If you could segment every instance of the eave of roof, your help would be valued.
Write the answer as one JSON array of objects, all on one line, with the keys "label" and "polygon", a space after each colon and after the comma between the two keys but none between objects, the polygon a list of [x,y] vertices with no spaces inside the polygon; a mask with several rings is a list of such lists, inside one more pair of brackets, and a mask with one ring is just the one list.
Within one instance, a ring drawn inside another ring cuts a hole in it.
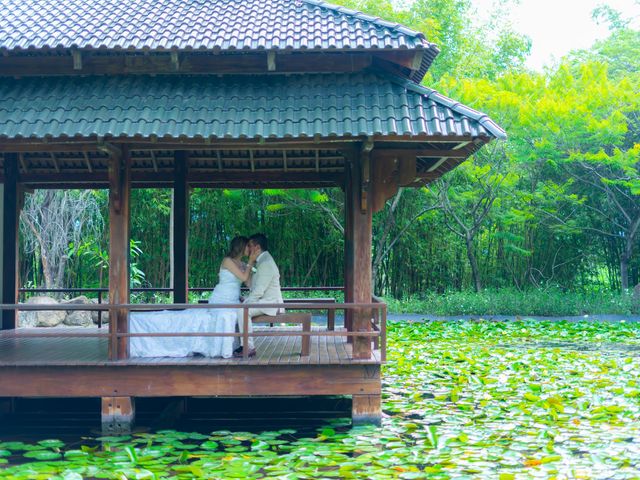
[{"label": "eave of roof", "polygon": [[318,0],[197,0],[186,2],[179,0],[133,0],[127,3],[109,0],[65,0],[0,0],[0,6],[5,15],[0,16],[0,51],[13,52],[56,49],[156,51],[205,50],[221,52],[228,51],[278,50],[301,51],[310,50],[349,51],[412,50],[424,52],[420,65],[409,77],[416,82],[420,81],[438,53],[437,47],[426,40],[424,35],[398,24]]},{"label": "eave of roof", "polygon": [[506,137],[505,132],[485,115],[415,83],[368,73],[330,74],[240,77],[236,76],[215,77],[205,76],[148,77],[144,76],[0,79],[0,138],[112,137],[241,139],[296,138],[365,136],[438,137],[449,136],[489,139]]}]

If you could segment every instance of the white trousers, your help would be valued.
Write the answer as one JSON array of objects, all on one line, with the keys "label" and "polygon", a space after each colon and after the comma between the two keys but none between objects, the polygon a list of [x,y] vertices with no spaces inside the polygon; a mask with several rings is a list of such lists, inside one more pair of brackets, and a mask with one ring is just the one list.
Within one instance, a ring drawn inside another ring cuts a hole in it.
[{"label": "white trousers", "polygon": [[[249,308],[248,313],[249,314],[248,331],[249,335],[253,332],[253,328],[251,318],[257,316],[266,314],[263,309],[259,308]],[[237,310],[237,319],[238,329],[241,334],[244,333],[244,309],[241,308]],[[251,349],[255,348],[254,339],[250,336],[248,339],[248,347],[251,351]],[[242,336],[240,339],[241,345],[245,346],[244,345]]]}]

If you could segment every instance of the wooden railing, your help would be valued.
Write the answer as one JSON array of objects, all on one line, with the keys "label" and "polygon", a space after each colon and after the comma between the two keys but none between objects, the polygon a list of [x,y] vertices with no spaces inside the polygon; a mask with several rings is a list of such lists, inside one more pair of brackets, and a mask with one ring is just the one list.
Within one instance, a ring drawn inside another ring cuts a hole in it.
[{"label": "wooden railing", "polygon": [[[87,293],[96,295],[98,304],[103,304],[104,293],[108,294],[108,288],[21,288],[18,291],[22,299],[28,294],[52,293],[57,294],[80,294]],[[281,287],[282,292],[321,292],[344,291],[344,287],[340,286],[327,286],[325,287]],[[165,287],[136,287],[130,289],[131,293],[163,293],[168,294],[173,293],[174,289]],[[214,289],[211,287],[194,287],[189,289],[190,292],[199,293],[210,292]],[[102,328],[102,316],[103,310],[98,310],[98,328]],[[331,324],[334,317],[331,312],[327,321]],[[285,299],[285,302],[290,302],[296,299]],[[242,287],[242,291],[248,291],[248,288]],[[328,311],[334,312],[332,309]]]},{"label": "wooden railing", "polygon": [[[309,332],[291,331],[276,331],[260,330],[249,333],[248,328],[249,317],[248,310],[256,305],[243,303],[225,304],[60,304],[0,304],[0,310],[43,311],[86,311],[109,312],[110,322],[118,318],[128,319],[128,314],[133,311],[179,310],[192,309],[243,309],[243,333],[194,332],[132,333],[119,331],[117,320],[108,333],[71,331],[41,332],[34,331],[24,332],[12,331],[12,338],[38,337],[45,338],[86,337],[109,338],[110,348],[110,360],[115,361],[122,357],[120,350],[122,339],[134,337],[242,337],[244,346],[248,344],[249,337],[284,336],[282,337],[301,336],[332,337],[336,336],[371,339],[375,349],[380,349],[381,362],[386,362],[386,328],[387,306],[381,299],[374,297],[371,303],[310,303],[290,301],[285,304],[260,304],[260,308],[281,308],[310,311],[319,310],[335,311],[372,312],[371,324],[368,331],[349,331],[313,330]],[[243,354],[246,359],[250,351],[245,347]]]}]

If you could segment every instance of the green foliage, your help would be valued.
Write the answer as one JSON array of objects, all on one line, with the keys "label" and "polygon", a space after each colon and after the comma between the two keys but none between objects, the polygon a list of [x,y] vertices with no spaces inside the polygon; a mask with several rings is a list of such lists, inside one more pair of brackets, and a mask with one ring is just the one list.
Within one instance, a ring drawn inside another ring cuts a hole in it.
[{"label": "green foliage", "polygon": [[410,2],[398,3],[387,0],[337,0],[335,3],[392,21],[400,23],[416,31],[423,33],[428,41],[437,45],[440,53],[429,70],[426,79],[427,84],[447,74],[457,77],[493,78],[509,70],[521,70],[531,47],[530,39],[514,30],[512,26],[506,19],[508,8],[512,0],[503,1],[499,8],[492,8],[491,16],[482,25],[469,20],[480,17],[469,0],[418,0]]},{"label": "green foliage", "polygon": [[430,293],[420,297],[414,296],[399,300],[389,297],[385,298],[390,312],[397,313],[412,313],[447,316],[464,315],[490,316],[495,315],[526,316],[574,316],[604,314],[618,314],[627,315],[640,313],[638,306],[632,295],[609,292],[590,292],[580,293],[565,291],[555,288],[520,291],[512,288],[487,289],[477,293],[473,291],[449,291],[442,294]]},{"label": "green foliage", "polygon": [[437,479],[460,478],[637,478],[638,445],[632,440],[639,435],[640,391],[637,372],[640,368],[640,357],[634,354],[640,347],[640,325],[636,323],[552,322],[456,322],[398,323],[390,324],[388,362],[383,368],[383,426],[351,428],[349,420],[338,420],[319,427],[315,432],[298,432],[290,429],[256,432],[222,430],[210,432],[184,432],[173,430],[83,439],[70,445],[50,439],[33,444],[9,441],[0,442],[0,475],[12,479],[54,478],[167,478],[355,478],[430,478]]}]

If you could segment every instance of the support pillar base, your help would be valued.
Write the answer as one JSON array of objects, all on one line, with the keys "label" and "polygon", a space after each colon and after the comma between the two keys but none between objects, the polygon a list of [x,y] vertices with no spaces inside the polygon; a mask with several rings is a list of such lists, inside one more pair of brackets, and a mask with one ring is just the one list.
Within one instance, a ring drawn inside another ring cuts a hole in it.
[{"label": "support pillar base", "polygon": [[381,425],[381,419],[382,415],[381,408],[381,394],[376,395],[353,395],[352,400],[352,421],[353,425]]},{"label": "support pillar base", "polygon": [[13,415],[15,412],[15,397],[4,397],[0,399],[0,418],[1,418]]},{"label": "support pillar base", "polygon": [[102,401],[101,422],[103,434],[121,434],[130,433],[134,425],[135,417],[135,403],[133,397],[103,397]]}]

